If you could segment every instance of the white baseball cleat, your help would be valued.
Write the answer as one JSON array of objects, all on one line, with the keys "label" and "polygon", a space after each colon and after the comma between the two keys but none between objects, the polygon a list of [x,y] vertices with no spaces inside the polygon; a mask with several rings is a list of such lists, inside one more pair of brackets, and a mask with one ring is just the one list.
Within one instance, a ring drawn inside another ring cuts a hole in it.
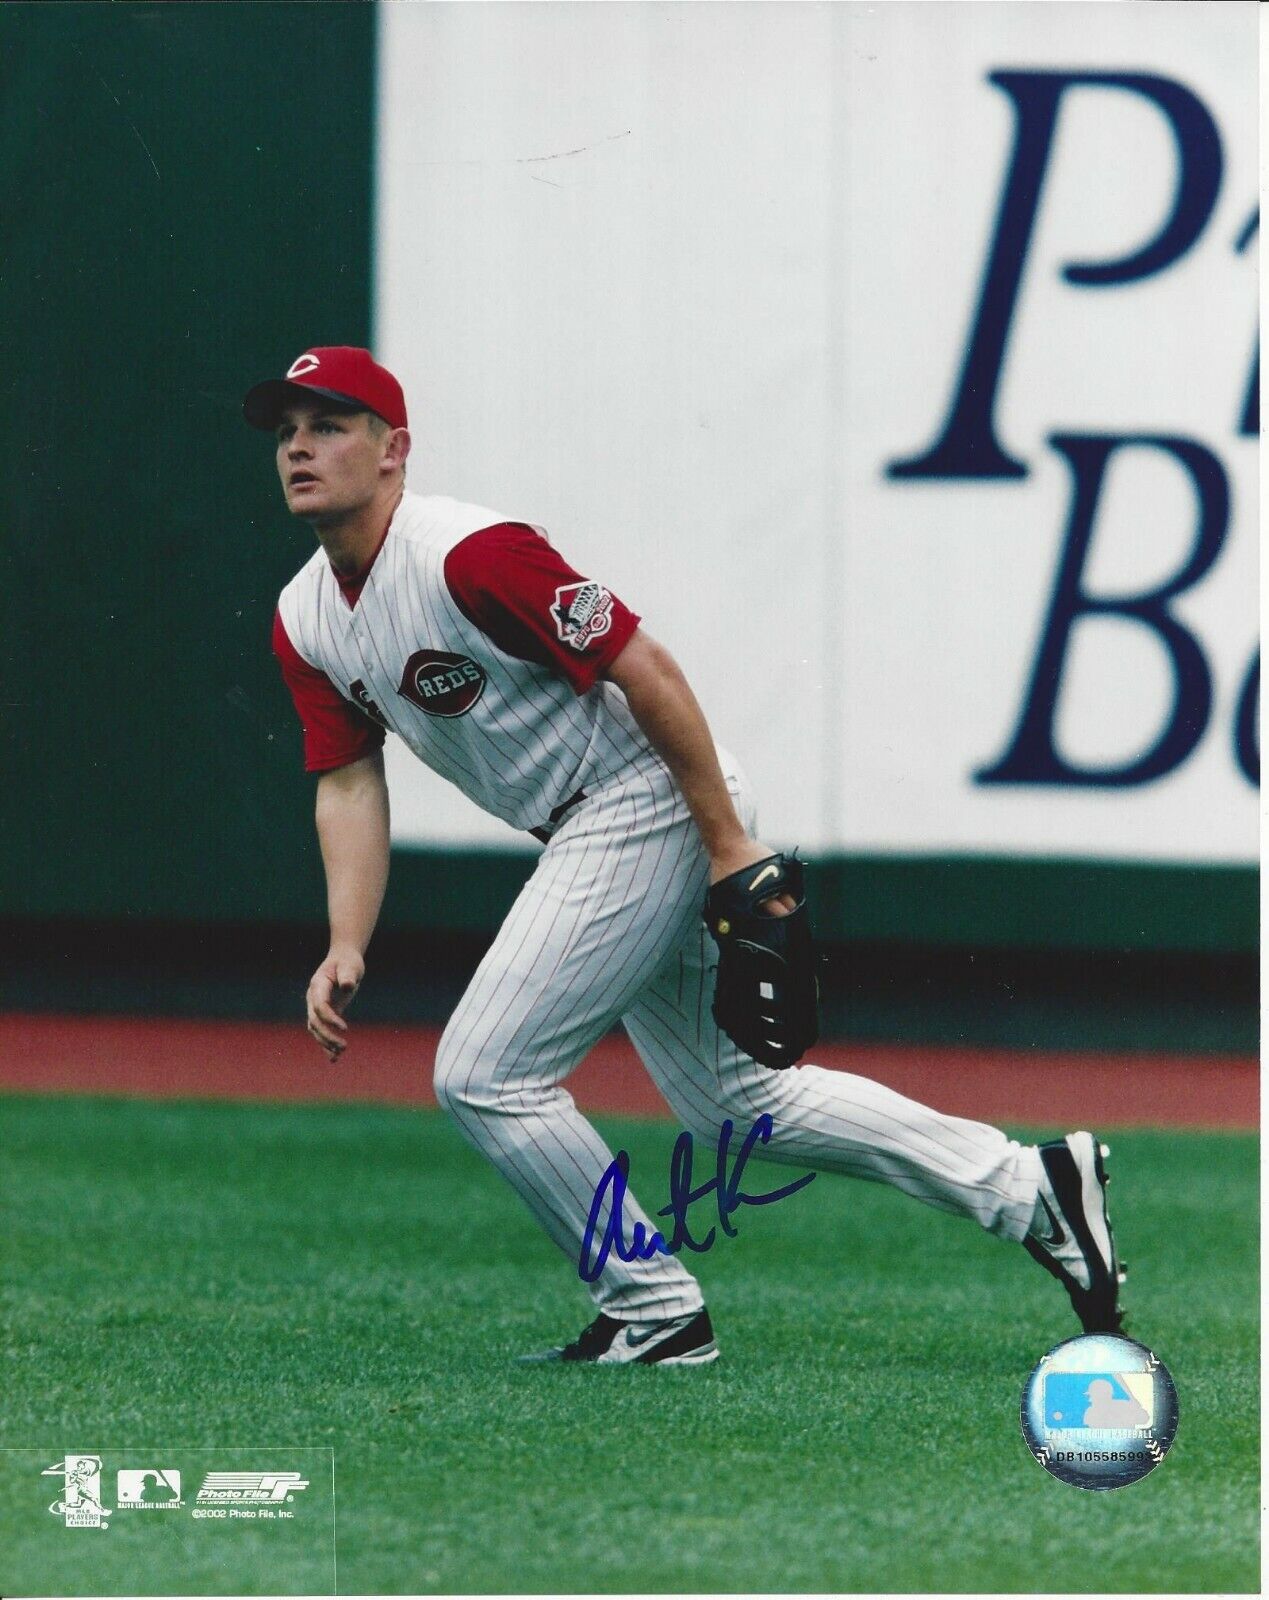
[{"label": "white baseball cleat", "polygon": [[1117,1255],[1104,1192],[1109,1181],[1104,1162],[1110,1150],[1088,1132],[1080,1131],[1039,1147],[1043,1169],[1032,1228],[1022,1244],[1035,1259],[1064,1285],[1086,1333],[1120,1331],[1123,1315],[1118,1305],[1119,1289],[1127,1274]]},{"label": "white baseball cleat", "polygon": [[717,1359],[718,1353],[708,1312],[704,1308],[685,1317],[645,1323],[623,1322],[601,1313],[571,1344],[519,1358],[522,1363],[562,1362],[588,1362],[600,1364],[642,1364],[693,1365],[709,1363]]}]

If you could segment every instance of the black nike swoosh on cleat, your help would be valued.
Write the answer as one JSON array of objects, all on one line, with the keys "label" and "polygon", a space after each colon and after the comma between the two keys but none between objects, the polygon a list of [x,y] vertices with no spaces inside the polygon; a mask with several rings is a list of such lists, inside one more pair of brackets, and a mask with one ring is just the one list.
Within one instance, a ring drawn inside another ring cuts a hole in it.
[{"label": "black nike swoosh on cleat", "polygon": [[1050,1223],[1051,1233],[1047,1238],[1037,1235],[1039,1242],[1043,1245],[1054,1248],[1059,1247],[1066,1241],[1067,1236],[1057,1216],[1042,1193],[1039,1198]]}]

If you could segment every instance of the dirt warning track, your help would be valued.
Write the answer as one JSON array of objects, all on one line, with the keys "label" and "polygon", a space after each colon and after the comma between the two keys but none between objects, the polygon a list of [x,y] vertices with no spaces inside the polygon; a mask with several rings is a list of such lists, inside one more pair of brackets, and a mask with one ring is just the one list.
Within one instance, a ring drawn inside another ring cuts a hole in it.
[{"label": "dirt warning track", "polygon": [[[432,1072],[439,1028],[359,1024],[344,1058],[332,1067],[298,1024],[10,1013],[0,1017],[0,1087],[15,1091],[265,1101],[366,1101],[406,1105],[433,1105]],[[811,1052],[816,1064],[869,1077],[954,1115],[994,1122],[1059,1126],[1152,1126],[1254,1129],[1258,1126],[1258,1068],[1254,1058],[1234,1056],[1173,1056],[1070,1052],[1028,1052],[966,1047],[824,1043]],[[567,1082],[569,1090],[584,1111],[667,1117],[668,1111],[625,1037],[611,1036],[600,1043]]]}]

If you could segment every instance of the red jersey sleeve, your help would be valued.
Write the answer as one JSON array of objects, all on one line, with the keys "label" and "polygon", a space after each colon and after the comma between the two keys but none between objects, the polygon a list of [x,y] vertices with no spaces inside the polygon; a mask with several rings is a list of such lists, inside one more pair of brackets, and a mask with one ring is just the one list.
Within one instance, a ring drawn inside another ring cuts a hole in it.
[{"label": "red jersey sleeve", "polygon": [[599,582],[583,577],[565,562],[544,536],[526,524],[501,523],[476,532],[457,543],[446,557],[444,571],[447,585],[461,611],[507,654],[550,667],[565,678],[579,695],[589,690],[621,652],[642,620]]},{"label": "red jersey sleeve", "polygon": [[341,694],[326,674],[306,661],[296,650],[285,629],[279,612],[275,612],[271,644],[295,705],[304,734],[305,771],[328,772],[353,762],[383,746],[385,731]]}]

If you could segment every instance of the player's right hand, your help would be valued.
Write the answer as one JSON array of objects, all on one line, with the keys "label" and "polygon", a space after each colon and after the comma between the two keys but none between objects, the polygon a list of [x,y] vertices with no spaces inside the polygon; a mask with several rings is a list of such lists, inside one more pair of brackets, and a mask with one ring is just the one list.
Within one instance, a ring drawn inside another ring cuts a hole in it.
[{"label": "player's right hand", "polygon": [[313,975],[306,993],[307,1030],[333,1063],[346,1048],[348,1025],[342,1015],[356,994],[364,975],[364,960],[357,951],[347,948],[331,950]]},{"label": "player's right hand", "polygon": [[[726,849],[711,857],[709,882],[711,887],[724,879],[742,871],[745,867],[774,858],[777,853],[758,841],[742,836]],[[764,914],[777,917],[792,913],[798,904],[791,894],[782,893],[762,902],[761,907]]]}]

